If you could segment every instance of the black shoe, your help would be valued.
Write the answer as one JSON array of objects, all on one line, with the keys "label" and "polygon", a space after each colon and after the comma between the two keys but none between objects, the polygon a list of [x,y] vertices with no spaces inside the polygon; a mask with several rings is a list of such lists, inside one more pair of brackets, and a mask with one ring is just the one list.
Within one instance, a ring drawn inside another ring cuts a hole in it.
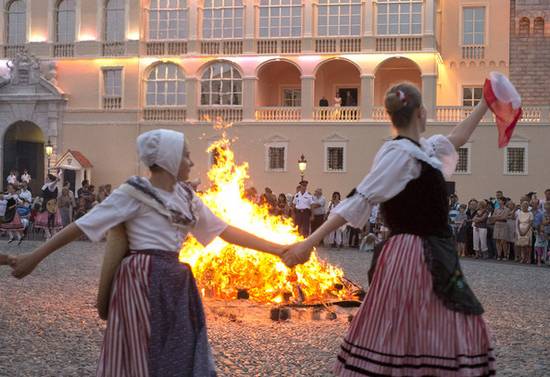
[{"label": "black shoe", "polygon": [[15,239],[10,239],[7,243],[9,244],[15,241]]},{"label": "black shoe", "polygon": [[17,245],[21,245],[22,241],[23,243],[24,238],[20,238],[22,239],[19,239]]}]

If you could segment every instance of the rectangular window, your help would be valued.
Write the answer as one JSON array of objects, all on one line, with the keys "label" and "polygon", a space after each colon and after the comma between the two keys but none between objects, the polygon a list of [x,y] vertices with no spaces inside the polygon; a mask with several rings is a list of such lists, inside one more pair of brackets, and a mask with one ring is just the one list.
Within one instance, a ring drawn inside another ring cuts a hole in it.
[{"label": "rectangular window", "polygon": [[283,89],[283,106],[292,107],[300,107],[301,105],[301,89],[297,88],[287,88]]},{"label": "rectangular window", "polygon": [[186,0],[173,0],[169,1],[165,0],[152,0],[149,15],[149,40],[170,40],[187,39],[188,21],[188,9]]},{"label": "rectangular window", "polygon": [[469,174],[471,173],[470,168],[470,156],[471,150],[470,146],[464,146],[462,147],[457,149],[458,157],[459,157],[456,168],[455,173],[456,174]]},{"label": "rectangular window", "polygon": [[423,16],[422,6],[423,0],[378,0],[377,5],[377,35],[417,35],[422,33],[422,14]]},{"label": "rectangular window", "polygon": [[361,0],[320,0],[318,5],[317,24],[317,32],[318,36],[359,36],[361,31]]},{"label": "rectangular window", "polygon": [[482,95],[482,88],[481,86],[479,87],[463,87],[463,106],[470,107],[474,107],[481,101]]},{"label": "rectangular window", "polygon": [[326,149],[326,170],[329,172],[342,172],[345,170],[344,165],[344,146],[328,146]]},{"label": "rectangular window", "polygon": [[103,109],[117,109],[122,107],[122,68],[109,68],[107,69],[103,69]]},{"label": "rectangular window", "polygon": [[286,153],[286,146],[268,146],[268,158],[267,165],[268,171],[284,171],[286,168],[286,163],[285,159]]},{"label": "rectangular window", "polygon": [[511,145],[505,148],[505,166],[504,173],[508,175],[527,175],[527,145],[516,145],[512,142]]},{"label": "rectangular window", "polygon": [[259,8],[259,34],[260,38],[268,38],[301,37],[302,31],[302,0],[261,0]]},{"label": "rectangular window", "polygon": [[463,45],[485,45],[485,7],[464,7],[463,10]]},{"label": "rectangular window", "polygon": [[202,35],[203,39],[228,39],[243,38],[244,13],[244,9],[242,0],[204,0]]}]

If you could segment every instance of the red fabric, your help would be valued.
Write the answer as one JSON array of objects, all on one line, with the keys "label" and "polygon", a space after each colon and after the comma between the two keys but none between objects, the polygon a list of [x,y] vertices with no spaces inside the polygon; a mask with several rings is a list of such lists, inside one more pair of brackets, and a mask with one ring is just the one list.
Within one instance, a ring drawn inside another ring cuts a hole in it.
[{"label": "red fabric", "polygon": [[361,308],[354,318],[342,345],[334,373],[340,377],[377,376],[435,376],[458,377],[488,376],[495,374],[495,360],[490,338],[490,331],[482,316],[464,314],[449,310],[433,292],[432,276],[424,259],[423,241],[419,236],[408,234],[400,234],[392,237],[384,246],[379,257],[373,279]]},{"label": "red fabric", "polygon": [[522,109],[520,108],[514,109],[511,103],[506,103],[499,100],[496,96],[492,88],[491,81],[486,79],[483,90],[484,97],[490,109],[495,115],[496,122],[499,135],[498,140],[498,144],[499,148],[503,148],[509,143],[516,125],[522,114]]}]

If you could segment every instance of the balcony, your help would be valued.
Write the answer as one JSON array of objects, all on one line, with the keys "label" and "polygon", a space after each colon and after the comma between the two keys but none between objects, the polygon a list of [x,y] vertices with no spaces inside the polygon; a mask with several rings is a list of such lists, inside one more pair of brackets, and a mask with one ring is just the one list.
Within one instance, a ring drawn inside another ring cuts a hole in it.
[{"label": "balcony", "polygon": [[118,42],[103,42],[102,49],[102,55],[107,57],[110,56],[124,56],[126,53],[126,47],[125,42],[120,42],[116,41]]},{"label": "balcony", "polygon": [[201,41],[200,46],[200,53],[203,55],[239,55],[243,53],[243,39],[239,40],[226,40],[218,41],[220,40],[206,41]]},{"label": "balcony", "polygon": [[15,58],[19,52],[20,53],[21,53],[25,51],[25,45],[23,44],[10,44],[12,45],[8,45],[4,46],[4,57],[7,58]]},{"label": "balcony", "polygon": [[74,44],[72,43],[55,43],[53,47],[53,56],[62,58],[63,57],[73,57],[74,55]]},{"label": "balcony", "polygon": [[146,42],[146,55],[151,56],[160,56],[167,55],[172,56],[183,55],[187,54],[188,50],[187,41],[168,40],[164,41],[152,41]]},{"label": "balcony", "polygon": [[484,59],[485,57],[485,46],[479,45],[468,45],[466,46],[462,46],[462,59],[471,59],[469,60]]},{"label": "balcony", "polygon": [[108,110],[120,109],[122,106],[122,98],[119,96],[104,96],[102,100],[102,103],[103,109]]},{"label": "balcony", "polygon": [[301,118],[301,107],[286,107],[282,106],[280,107],[261,107],[256,109],[255,114],[255,119],[258,121],[272,121],[276,122],[291,121],[299,121]]},{"label": "balcony", "polygon": [[360,118],[360,111],[359,107],[316,107],[313,114],[313,118],[315,121],[338,122],[347,122],[358,121]]},{"label": "balcony", "polygon": [[181,122],[186,121],[186,107],[156,107],[154,108],[147,108],[143,109],[142,119],[146,121],[163,122],[161,121],[170,122]]},{"label": "balcony", "polygon": [[301,39],[261,39],[256,41],[256,50],[258,54],[298,54],[302,52],[302,46]]},{"label": "balcony", "polygon": [[198,115],[199,121],[206,122],[212,122],[216,124],[221,123],[231,123],[238,122],[242,121],[243,117],[242,107],[226,107],[218,106],[214,107],[208,106],[201,106],[198,110]]},{"label": "balcony", "polygon": [[376,37],[375,48],[377,52],[414,51],[422,51],[422,37],[400,36],[391,37]]},{"label": "balcony", "polygon": [[317,38],[315,41],[315,53],[342,53],[361,52],[362,49],[361,38]]}]

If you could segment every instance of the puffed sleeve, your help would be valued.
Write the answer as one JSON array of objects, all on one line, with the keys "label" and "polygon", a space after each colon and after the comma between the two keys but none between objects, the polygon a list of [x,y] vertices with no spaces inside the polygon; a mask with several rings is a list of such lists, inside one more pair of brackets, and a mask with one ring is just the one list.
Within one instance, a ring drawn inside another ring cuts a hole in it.
[{"label": "puffed sleeve", "polygon": [[450,141],[446,136],[440,134],[434,135],[427,139],[427,141],[430,145],[434,152],[436,157],[441,161],[442,165],[441,170],[445,178],[449,179],[455,171],[456,167],[459,157],[454,145]]},{"label": "puffed sleeve", "polygon": [[92,210],[82,217],[75,221],[76,225],[82,230],[91,241],[97,242],[103,239],[108,230],[125,221],[136,216],[140,208],[140,203],[121,191],[117,189],[103,201],[99,204],[93,207]]},{"label": "puffed sleeve", "polygon": [[228,224],[218,217],[203,203],[201,199],[195,196],[195,199],[197,203],[198,220],[195,226],[191,231],[191,234],[204,246],[208,245],[211,242],[225,230]]},{"label": "puffed sleeve", "polygon": [[331,211],[331,215],[337,214],[342,217],[355,228],[363,228],[369,221],[372,205],[384,202],[392,198],[402,191],[411,180],[418,178],[421,168],[419,163],[406,151],[396,148],[387,148],[381,155],[376,158],[373,167],[370,172],[361,182],[357,187],[354,194],[344,200],[335,208]]}]

